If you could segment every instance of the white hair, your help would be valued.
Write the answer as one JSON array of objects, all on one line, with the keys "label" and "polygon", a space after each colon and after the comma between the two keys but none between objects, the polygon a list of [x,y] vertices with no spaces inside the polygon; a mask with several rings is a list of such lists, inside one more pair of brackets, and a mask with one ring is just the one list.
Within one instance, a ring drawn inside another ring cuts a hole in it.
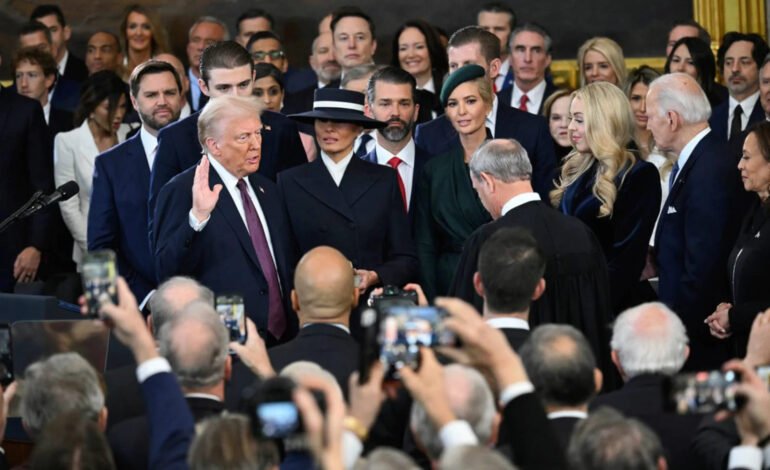
[{"label": "white hair", "polygon": [[658,301],[639,305],[622,312],[615,320],[611,342],[611,348],[617,353],[620,364],[628,378],[647,373],[670,375],[676,374],[682,367],[686,359],[688,339],[685,327],[680,319],[671,309]]},{"label": "white hair", "polygon": [[506,183],[531,179],[532,171],[532,166],[526,150],[519,142],[513,139],[494,139],[483,142],[472,155],[469,164],[469,170],[478,181],[482,172],[486,173],[497,179]]},{"label": "white hair", "polygon": [[[692,124],[707,122],[711,114],[711,106],[705,93],[693,78],[683,73],[671,73],[659,77],[652,81],[649,88],[648,95],[655,95],[659,115],[664,117],[667,112],[672,111],[680,115],[685,123]],[[682,81],[692,81],[691,91],[682,86]]]},{"label": "white hair", "polygon": [[303,377],[313,377],[322,380],[328,384],[339,390],[342,396],[342,392],[340,386],[332,374],[317,364],[309,361],[296,361],[282,368],[279,374],[281,376],[290,378],[296,382],[301,383]]}]

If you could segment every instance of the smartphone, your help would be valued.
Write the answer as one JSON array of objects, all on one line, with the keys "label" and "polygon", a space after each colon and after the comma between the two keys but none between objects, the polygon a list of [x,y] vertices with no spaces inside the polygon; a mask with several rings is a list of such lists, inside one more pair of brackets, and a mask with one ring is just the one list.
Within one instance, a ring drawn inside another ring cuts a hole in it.
[{"label": "smartphone", "polygon": [[243,345],[246,342],[247,336],[245,320],[245,308],[242,296],[234,294],[220,295],[216,297],[216,310],[227,330],[231,341],[236,341]]},{"label": "smartphone", "polygon": [[410,307],[392,306],[382,316],[380,320],[379,331],[380,359],[387,367],[386,380],[400,380],[398,370],[405,366],[409,366],[415,369],[419,367],[419,347],[452,346],[457,342],[454,333],[444,327],[443,321],[448,315],[445,310],[437,307]]},{"label": "smartphone", "polygon": [[115,252],[108,249],[89,252],[84,256],[82,263],[82,270],[81,274],[84,292],[88,308],[88,316],[95,318],[99,317],[100,306],[105,302],[110,301],[115,304],[118,304],[117,292],[117,268]]},{"label": "smartphone", "polygon": [[359,359],[358,366],[359,378],[358,376],[359,385],[363,385],[369,381],[371,367],[379,358],[380,350],[378,341],[379,329],[379,314],[377,309],[373,308],[366,308],[361,313],[360,319],[361,327],[363,332],[359,350]]},{"label": "smartphone", "polygon": [[300,413],[293,401],[293,392],[296,385],[290,378],[277,376],[266,380],[261,384],[249,401],[249,405],[252,425],[254,435],[269,439],[282,439],[302,434],[303,427]]},{"label": "smartphone", "polygon": [[718,370],[678,374],[664,381],[664,401],[667,410],[679,414],[694,414],[711,413],[724,409],[735,411],[740,407],[742,402],[741,397],[736,395],[735,387],[740,381],[740,374],[733,371],[722,372]]},{"label": "smartphone", "polygon": [[0,324],[0,384],[4,388],[9,384],[14,381],[11,332],[11,326],[8,324]]}]

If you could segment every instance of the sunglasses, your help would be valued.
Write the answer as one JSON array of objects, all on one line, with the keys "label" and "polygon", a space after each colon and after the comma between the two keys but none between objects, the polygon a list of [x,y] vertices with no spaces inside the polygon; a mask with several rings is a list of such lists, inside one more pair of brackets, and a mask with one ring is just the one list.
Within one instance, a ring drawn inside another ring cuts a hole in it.
[{"label": "sunglasses", "polygon": [[284,51],[280,50],[274,50],[269,52],[261,51],[257,51],[251,54],[252,58],[255,60],[263,60],[269,56],[273,60],[277,60],[283,58],[285,55]]}]

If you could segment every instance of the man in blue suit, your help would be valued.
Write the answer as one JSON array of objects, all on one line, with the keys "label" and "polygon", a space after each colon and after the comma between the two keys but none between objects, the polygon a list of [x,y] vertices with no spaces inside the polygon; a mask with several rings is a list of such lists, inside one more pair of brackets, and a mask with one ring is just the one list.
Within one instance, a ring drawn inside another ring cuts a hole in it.
[{"label": "man in blue suit", "polygon": [[133,137],[100,155],[96,158],[89,214],[87,241],[89,250],[112,249],[117,253],[119,273],[126,279],[133,294],[141,302],[156,285],[155,268],[147,234],[147,200],[149,189],[150,171],[157,147],[157,135],[160,129],[178,119],[183,101],[181,80],[174,68],[166,62],[151,60],[137,66],[130,77],[131,101],[142,123],[141,129]]},{"label": "man in blue suit", "polygon": [[725,143],[708,125],[710,107],[707,97],[694,79],[683,73],[663,75],[651,84],[647,98],[648,125],[658,146],[679,156],[670,175],[670,192],[659,218],[655,240],[656,259],[659,277],[659,297],[682,318],[690,337],[692,353],[688,362],[688,369],[718,368],[727,357],[723,343],[712,338],[704,321],[722,299],[728,298],[728,287],[726,261],[733,244],[739,223],[735,218],[735,202],[741,188],[734,159],[730,157]]},{"label": "man in blue suit", "polygon": [[[201,77],[199,82],[202,92],[211,98],[226,95],[250,96],[252,92],[253,78],[253,67],[251,58],[246,50],[234,41],[222,41],[205,49],[200,60]],[[159,144],[151,175],[149,197],[149,213],[152,218],[158,194],[163,186],[176,175],[196,164],[200,159],[202,152],[198,137],[198,112],[161,131],[158,136]],[[296,124],[281,114],[263,110],[261,117],[263,125],[262,158],[258,173],[274,181],[279,171],[308,161],[300,140]],[[149,228],[152,234],[152,219]]]},{"label": "man in blue suit", "polygon": [[[554,147],[545,119],[510,107],[510,102],[506,103],[495,97],[492,112],[487,116],[486,125],[493,138],[515,138],[527,151],[533,167],[532,181],[535,191],[539,193],[543,199],[548,200],[548,192],[552,189],[557,165]],[[469,26],[456,31],[449,41],[447,50],[451,72],[466,64],[475,64],[484,68],[491,83],[497,75],[500,67],[500,43],[496,36],[475,26]],[[417,126],[415,134],[415,142],[433,156],[443,154],[453,147],[459,146],[459,137],[446,116],[440,116],[434,120]]]},{"label": "man in blue suit", "polygon": [[296,259],[294,245],[285,211],[278,190],[272,181],[257,173],[261,160],[261,145],[264,126],[259,117],[260,108],[254,98],[225,95],[211,99],[199,116],[198,125],[200,142],[207,152],[199,165],[189,168],[175,177],[160,191],[154,220],[155,234],[154,250],[158,281],[177,275],[191,276],[218,294],[237,294],[243,297],[247,314],[264,333],[268,344],[290,339],[296,328],[296,320],[291,310],[289,297],[292,287],[292,272]]},{"label": "man in blue suit", "polygon": [[368,83],[368,107],[374,119],[387,123],[386,127],[377,130],[376,146],[373,150],[362,157],[365,160],[394,168],[398,172],[399,187],[411,225],[413,220],[412,202],[417,199],[418,184],[423,167],[430,156],[425,150],[415,145],[412,135],[414,124],[419,112],[419,105],[415,103],[416,91],[416,83],[412,75],[397,67],[388,66],[374,73]]}]

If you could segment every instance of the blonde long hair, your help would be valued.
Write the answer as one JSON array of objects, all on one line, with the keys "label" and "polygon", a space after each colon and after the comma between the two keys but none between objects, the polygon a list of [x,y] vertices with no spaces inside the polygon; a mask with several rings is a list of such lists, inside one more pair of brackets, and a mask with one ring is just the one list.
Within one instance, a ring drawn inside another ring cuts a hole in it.
[{"label": "blonde long hair", "polygon": [[578,64],[581,88],[586,85],[584,66],[585,56],[588,51],[594,51],[599,53],[605,57],[616,76],[618,81],[617,86],[622,87],[627,78],[627,71],[625,63],[623,51],[620,45],[612,39],[605,37],[592,37],[581,45],[578,51]]},{"label": "blonde long hair", "polygon": [[558,208],[566,189],[591,167],[594,161],[598,161],[592,193],[600,200],[599,217],[606,217],[612,215],[618,187],[615,183],[615,179],[620,172],[630,167],[636,160],[634,156],[627,148],[634,135],[634,117],[629,103],[624,93],[615,85],[605,82],[595,82],[572,93],[572,102],[579,97],[584,105],[585,138],[591,153],[580,153],[575,149],[565,157],[560,176],[555,188],[550,194],[551,203]]}]

